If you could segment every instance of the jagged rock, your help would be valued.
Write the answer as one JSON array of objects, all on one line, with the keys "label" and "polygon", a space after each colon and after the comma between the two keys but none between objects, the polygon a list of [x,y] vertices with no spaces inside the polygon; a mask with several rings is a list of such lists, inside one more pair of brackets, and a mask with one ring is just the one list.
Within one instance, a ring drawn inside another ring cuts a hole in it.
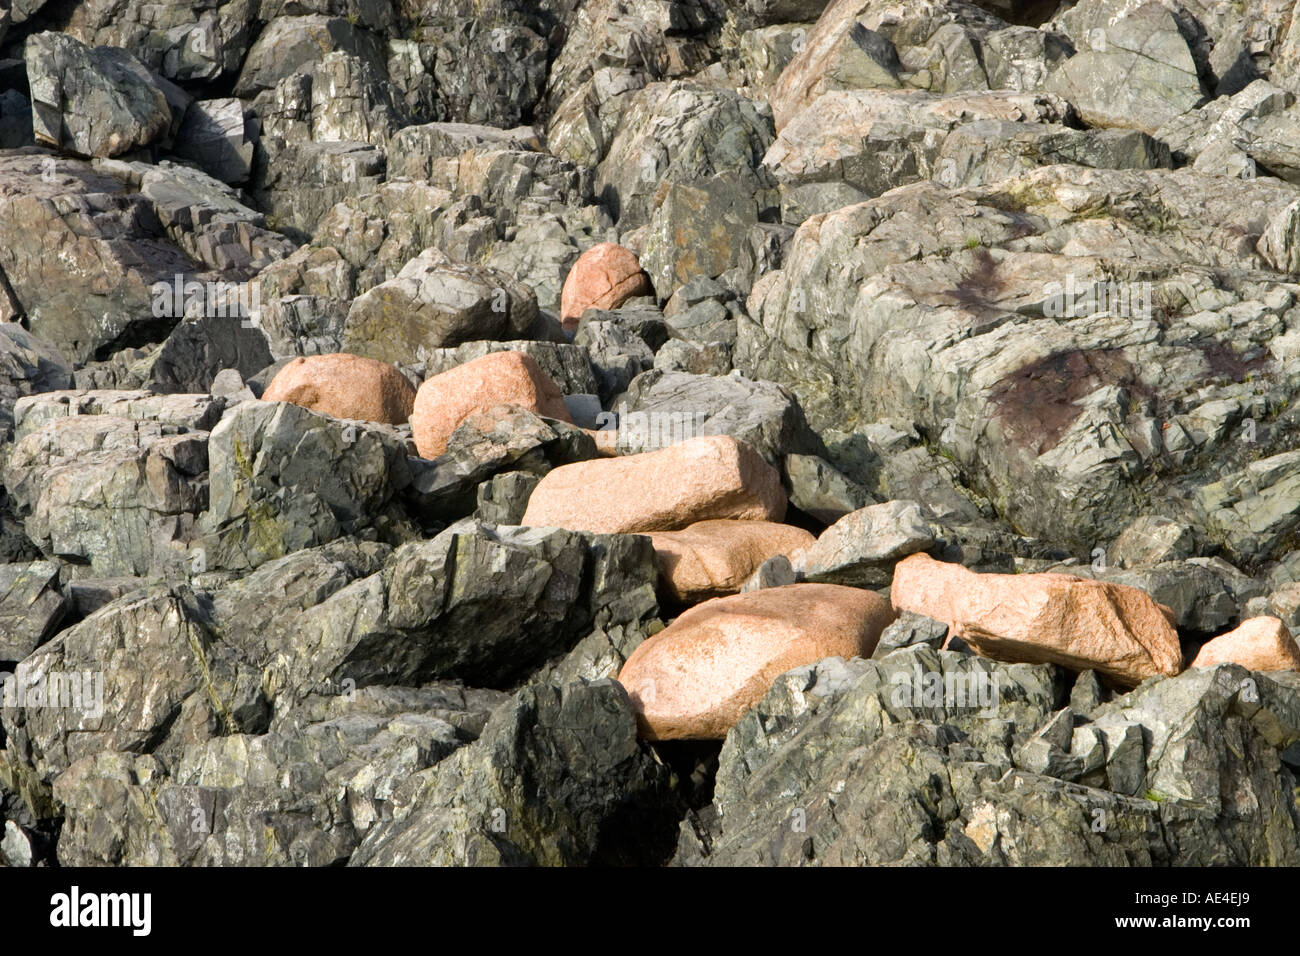
[{"label": "jagged rock", "polygon": [[245,108],[241,100],[231,97],[194,101],[185,113],[174,147],[175,154],[196,163],[211,175],[225,183],[238,184],[246,182],[251,174],[257,130],[245,117]]},{"label": "jagged rock", "polygon": [[24,659],[55,631],[67,612],[69,606],[58,589],[59,567],[54,562],[34,562],[27,564],[0,564],[0,660],[17,661]]},{"label": "jagged rock", "polygon": [[7,432],[13,425],[15,402],[24,395],[66,389],[72,385],[72,369],[58,350],[29,333],[19,324],[12,322],[0,322],[0,430]]},{"label": "jagged rock", "polygon": [[528,499],[541,478],[528,472],[512,471],[493,476],[490,480],[477,484],[475,518],[485,523],[497,525],[519,525],[526,510]]},{"label": "jagged rock", "polygon": [[597,378],[598,394],[602,402],[608,402],[626,389],[640,373],[656,366],[656,355],[642,338],[625,325],[609,320],[586,320],[580,324],[573,343],[586,349],[590,357],[591,366]]},{"label": "jagged rock", "polygon": [[844,516],[824,531],[793,565],[804,581],[872,588],[889,586],[895,565],[906,556],[934,548],[940,538],[923,505],[913,501],[893,501],[866,507]]},{"label": "jagged rock", "polygon": [[519,338],[530,329],[536,318],[536,299],[528,287],[495,270],[452,264],[443,253],[430,249],[406,264],[393,279],[375,286],[353,302],[344,327],[343,342],[344,350],[384,361],[408,362],[431,349],[454,347],[471,340]]},{"label": "jagged rock", "polygon": [[1158,515],[1145,515],[1139,517],[1122,532],[1109,549],[1109,559],[1120,568],[1144,567],[1156,565],[1166,561],[1184,559],[1191,556],[1194,537],[1189,527],[1174,520]]},{"label": "jagged rock", "polygon": [[867,490],[841,473],[820,456],[795,453],[784,456],[783,468],[787,481],[787,491],[792,505],[817,520],[827,524],[833,524],[846,515],[875,502]]},{"label": "jagged rock", "polygon": [[[1074,104],[1083,120],[1093,126],[1132,128],[1153,134],[1168,121],[1200,104],[1203,97],[1197,66],[1175,15],[1160,3],[1123,4],[1117,0],[1084,0],[1062,17],[1062,24],[1080,51],[1065,61],[1047,80],[1046,87]],[[1117,75],[1125,77],[1122,83],[1113,82]]]},{"label": "jagged rock", "polygon": [[40,424],[19,419],[17,439],[4,464],[4,483],[17,514],[23,518],[26,533],[48,556],[61,556],[90,564],[97,574],[142,574],[185,562],[184,543],[190,536],[197,515],[207,505],[208,432],[186,426],[103,413],[52,418]]},{"label": "jagged rock", "polygon": [[274,87],[281,79],[297,74],[303,67],[316,64],[333,51],[342,51],[366,61],[382,74],[385,61],[378,39],[366,29],[343,18],[313,14],[305,16],[279,16],[270,22],[250,48],[234,88],[235,96],[249,97],[260,91]]},{"label": "jagged rock", "polygon": [[210,502],[189,551],[204,568],[250,569],[287,554],[364,530],[388,527],[400,537],[402,522],[388,507],[398,493],[410,483],[405,441],[377,424],[336,419],[284,402],[243,402],[213,429],[208,445]]},{"label": "jagged rock", "polygon": [[624,394],[610,401],[619,414],[619,448],[626,453],[652,451],[689,438],[710,435],[729,435],[758,451],[768,462],[777,465],[789,453],[818,453],[822,443],[809,428],[797,400],[788,390],[770,382],[752,381],[739,376],[716,377],[653,369],[635,377]]},{"label": "jagged rock", "polygon": [[[499,472],[540,476],[557,466],[590,459],[597,455],[597,446],[590,434],[559,420],[544,419],[517,405],[503,404],[466,415],[446,441],[446,450],[431,461],[411,458],[412,483],[405,493],[411,509],[427,523],[459,519],[485,504],[485,494],[492,495],[485,483]],[[501,520],[479,516],[493,524],[519,524],[537,477],[521,486],[511,483],[512,497],[498,502]]]},{"label": "jagged rock", "polygon": [[613,680],[524,689],[492,717],[479,740],[432,769],[412,776],[393,796],[394,818],[371,831],[351,859],[352,865],[577,865],[589,863],[659,862],[671,852],[674,802],[669,793],[668,773],[636,739],[636,727],[626,694]]},{"label": "jagged rock", "polygon": [[126,51],[107,47],[88,48],[71,36],[46,32],[27,38],[25,52],[32,95],[34,130],[37,141],[84,156],[111,157],[148,145],[161,138],[171,127],[172,115],[165,93],[142,65]]}]

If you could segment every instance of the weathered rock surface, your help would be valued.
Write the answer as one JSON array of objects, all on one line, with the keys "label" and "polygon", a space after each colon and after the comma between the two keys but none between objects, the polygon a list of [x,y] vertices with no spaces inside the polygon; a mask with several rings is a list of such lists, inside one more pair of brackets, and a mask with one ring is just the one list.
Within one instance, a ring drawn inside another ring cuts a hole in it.
[{"label": "weathered rock surface", "polygon": [[679,530],[706,519],[782,520],[787,503],[777,472],[750,447],[730,437],[703,437],[690,439],[657,451],[563,466],[547,474],[532,493],[521,524],[542,527],[559,527],[603,533],[626,533]]},{"label": "weathered rock surface", "polygon": [[1279,619],[1272,617],[1256,617],[1248,620],[1232,631],[1221,635],[1204,644],[1191,663],[1190,667],[1211,667],[1223,663],[1233,663],[1254,671],[1300,670],[1300,649],[1291,633]]},{"label": "weathered rock surface", "polygon": [[982,575],[919,554],[897,564],[890,593],[894,606],[940,620],[981,655],[1012,662],[1052,662],[1078,670],[1094,669],[1120,684],[1133,685],[1153,676],[1177,674],[1182,668],[1182,655],[1177,634],[1164,608],[1137,589],[1058,574]]},{"label": "weathered rock surface", "polygon": [[895,616],[887,601],[872,592],[832,585],[798,584],[713,599],[686,611],[667,628],[645,641],[632,653],[618,675],[619,682],[628,689],[642,736],[652,740],[724,738],[745,712],[762,698],[780,673],[829,657],[869,657],[883,630]]},{"label": "weathered rock surface", "polygon": [[400,370],[389,364],[345,353],[296,358],[280,369],[260,397],[266,402],[288,402],[341,419],[356,419],[400,426],[408,421],[414,404],[416,391]]},{"label": "weathered rock surface", "polygon": [[778,555],[794,560],[815,542],[812,535],[800,528],[770,522],[717,519],[698,522],[679,531],[653,532],[649,536],[653,542],[664,588],[671,598],[682,603],[693,603],[739,591],[742,585],[764,562]]}]

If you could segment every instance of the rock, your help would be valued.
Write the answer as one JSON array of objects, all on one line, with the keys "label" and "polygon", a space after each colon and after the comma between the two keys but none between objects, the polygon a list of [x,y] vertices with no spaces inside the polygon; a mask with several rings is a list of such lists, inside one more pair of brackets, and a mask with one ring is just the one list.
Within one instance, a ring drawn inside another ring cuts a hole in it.
[{"label": "rock", "polygon": [[[1063,63],[1046,82],[1047,89],[1072,102],[1085,122],[1094,126],[1133,128],[1154,134],[1164,123],[1198,105],[1203,98],[1197,66],[1174,14],[1159,3],[1120,4],[1117,0],[1085,0],[1061,18],[1080,51]],[[1116,74],[1125,76],[1125,83],[1109,82]]]},{"label": "rock", "polygon": [[728,436],[693,438],[658,451],[563,466],[546,475],[531,495],[522,525],[558,527],[602,533],[626,533],[679,530],[697,522],[716,518],[779,521],[784,517],[786,501],[778,475],[752,448]]},{"label": "rock", "polygon": [[249,50],[233,91],[238,97],[252,97],[262,90],[273,88],[282,79],[297,74],[305,67],[311,67],[325,58],[332,51],[343,51],[367,61],[379,72],[383,72],[384,60],[379,39],[360,25],[340,17],[331,17],[313,14],[305,16],[276,16],[265,28]]},{"label": "rock", "polygon": [[841,473],[819,455],[787,454],[783,461],[783,469],[787,479],[790,503],[816,520],[828,524],[833,524],[846,515],[875,502],[867,490]]},{"label": "rock", "polygon": [[1202,646],[1190,666],[1194,668],[1211,667],[1228,661],[1252,671],[1300,670],[1300,650],[1295,639],[1282,621],[1274,617],[1256,617],[1245,621],[1234,630],[1218,636]]},{"label": "rock", "polygon": [[578,329],[573,343],[587,350],[593,370],[597,376],[599,398],[606,402],[625,391],[636,376],[656,365],[656,357],[646,342],[627,327],[614,321],[584,321]]},{"label": "rock", "polygon": [[394,819],[375,827],[352,857],[351,865],[569,865],[661,862],[671,852],[674,802],[670,797],[668,772],[636,738],[636,724],[624,690],[614,681],[525,688],[492,716],[480,739],[429,770],[412,776],[393,797]]},{"label": "rock", "polygon": [[580,319],[588,308],[617,309],[630,298],[653,293],[635,254],[629,250],[614,243],[602,243],[592,247],[582,254],[566,276],[561,301],[561,316],[566,330],[576,330]]},{"label": "rock", "polygon": [[13,679],[27,700],[58,700],[62,706],[5,707],[0,714],[10,745],[17,746],[41,779],[51,780],[82,757],[110,751],[131,751],[176,756],[185,744],[256,726],[265,718],[256,674],[245,669],[216,642],[191,591],[155,588],[117,600],[47,642],[18,666]]},{"label": "rock", "polygon": [[246,119],[243,101],[233,97],[194,101],[185,113],[174,147],[175,154],[199,164],[206,172],[225,183],[238,184],[246,182],[251,174],[258,128]]},{"label": "rock", "polygon": [[640,645],[620,671],[618,679],[628,690],[642,736],[649,739],[722,739],[749,708],[761,700],[776,678],[785,671],[829,657],[869,657],[882,631],[895,616],[887,601],[872,593],[833,585],[798,584],[710,600],[685,612],[664,630]]},{"label": "rock", "polygon": [[896,619],[885,628],[875,649],[871,655],[874,660],[898,650],[919,645],[926,645],[935,650],[941,650],[948,641],[949,627],[944,623],[925,616],[908,611],[901,611]]},{"label": "rock", "polygon": [[254,294],[244,283],[254,272],[286,254],[291,243],[263,228],[264,218],[238,201],[232,191],[198,171],[180,166],[70,161],[37,149],[0,155],[0,232],[7,238],[0,246],[0,264],[8,289],[32,332],[74,362],[102,359],[121,349],[159,341],[186,315],[189,305],[224,316],[242,314]]},{"label": "rock", "polygon": [[871,588],[888,586],[894,575],[894,566],[909,555],[933,549],[939,541],[936,529],[927,516],[928,510],[914,501],[891,501],[854,511],[835,522],[793,564],[803,581]]},{"label": "rock", "polygon": [[500,404],[513,404],[532,412],[564,422],[572,422],[559,388],[531,357],[521,352],[506,351],[492,353],[426,379],[417,392],[411,421],[414,439],[421,457],[433,459],[446,451],[448,438],[467,416]]},{"label": "rock", "polygon": [[1109,556],[1111,562],[1121,568],[1147,567],[1171,560],[1179,560],[1192,556],[1194,537],[1190,528],[1171,519],[1156,515],[1144,516],[1138,518],[1125,529],[1110,547]]},{"label": "rock", "polygon": [[90,413],[51,418],[40,424],[19,418],[16,444],[10,449],[4,468],[4,484],[28,535],[46,555],[81,560],[103,575],[143,574],[185,562],[184,544],[207,501],[207,432],[197,428],[106,413]]},{"label": "rock", "polygon": [[245,317],[232,316],[203,316],[182,321],[139,368],[145,386],[157,393],[196,393],[210,390],[217,375],[224,370],[233,370],[238,374],[252,376],[273,362],[264,334]]},{"label": "rock", "polygon": [[58,350],[34,336],[16,322],[1,322],[0,327],[0,430],[7,432],[12,427],[14,404],[18,398],[34,393],[68,389],[72,384],[72,370],[67,361]]},{"label": "rock", "polygon": [[1163,608],[1137,589],[1058,574],[981,575],[916,554],[897,564],[890,595],[896,609],[921,613],[944,622],[978,653],[998,660],[1058,663],[1077,670],[1094,669],[1120,685],[1134,685],[1152,676],[1177,674],[1183,667],[1178,636]]},{"label": "rock", "polygon": [[52,562],[33,562],[26,564],[0,564],[0,660],[19,661],[25,658],[55,631],[68,610],[68,605],[58,588],[59,566]]},{"label": "rock", "polygon": [[655,369],[639,375],[622,394],[609,403],[618,410],[618,446],[624,454],[661,449],[686,439],[711,435],[727,435],[750,446],[775,467],[789,453],[816,453],[822,450],[821,442],[808,426],[799,403],[789,390],[769,382],[751,381],[739,375],[716,377]]},{"label": "rock", "polygon": [[414,477],[404,496],[409,510],[429,526],[467,516],[483,501],[487,481],[500,472],[528,471],[534,478],[520,498],[507,502],[511,519],[491,523],[518,524],[536,480],[554,467],[597,457],[597,445],[590,433],[554,419],[544,419],[516,405],[504,404],[467,416],[448,439],[446,451],[433,460],[413,458],[408,461]]},{"label": "rock", "polygon": [[716,519],[698,522],[678,531],[654,532],[649,535],[654,544],[663,586],[670,597],[677,602],[688,604],[737,592],[748,578],[767,560],[779,554],[793,560],[814,542],[812,535],[803,529],[764,521],[746,521]]},{"label": "rock", "polygon": [[296,358],[280,369],[260,397],[266,402],[289,402],[336,418],[362,420],[400,426],[409,420],[415,399],[416,391],[397,368],[386,363],[346,353]]},{"label": "rock", "polygon": [[244,402],[213,429],[208,445],[210,504],[189,551],[206,568],[250,569],[285,555],[367,529],[386,529],[401,538],[402,520],[388,507],[410,482],[405,440],[379,424],[335,419],[287,402]]},{"label": "rock", "polygon": [[28,37],[25,52],[32,95],[34,131],[38,141],[82,156],[111,157],[154,143],[169,130],[173,115],[163,90],[142,64],[126,51],[108,47],[88,48],[71,36],[46,32]]},{"label": "rock", "polygon": [[454,264],[433,248],[407,263],[395,278],[374,287],[353,301],[344,329],[343,346],[347,351],[386,361],[409,362],[424,350],[453,347],[472,340],[519,338],[527,332],[537,317],[536,300],[529,288],[494,270]]},{"label": "rock", "polygon": [[485,523],[497,525],[519,525],[526,510],[528,499],[540,480],[538,476],[525,472],[514,471],[494,476],[488,481],[479,484],[476,490],[477,504],[474,516]]},{"label": "rock", "polygon": [[585,346],[547,341],[514,340],[506,342],[470,342],[453,349],[441,349],[430,352],[424,365],[424,377],[431,377],[497,352],[517,352],[528,356],[558,385],[566,397],[575,395],[594,394],[599,387],[589,352]]}]

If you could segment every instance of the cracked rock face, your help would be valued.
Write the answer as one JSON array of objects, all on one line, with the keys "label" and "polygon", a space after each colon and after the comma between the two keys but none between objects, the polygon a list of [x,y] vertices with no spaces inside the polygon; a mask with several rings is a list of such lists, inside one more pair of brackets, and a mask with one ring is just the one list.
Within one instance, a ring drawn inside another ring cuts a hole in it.
[{"label": "cracked rock face", "polygon": [[1300,10],[1294,0],[431,0],[0,0],[0,866],[1295,865],[1300,862],[1300,442]]}]

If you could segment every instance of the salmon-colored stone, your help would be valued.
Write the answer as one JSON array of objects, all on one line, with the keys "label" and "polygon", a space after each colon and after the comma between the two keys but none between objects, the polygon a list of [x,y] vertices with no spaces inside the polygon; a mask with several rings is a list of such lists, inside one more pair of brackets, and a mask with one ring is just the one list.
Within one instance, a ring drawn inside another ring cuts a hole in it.
[{"label": "salmon-colored stone", "polygon": [[679,530],[702,520],[720,518],[771,521],[783,520],[787,501],[778,473],[750,446],[729,436],[701,436],[651,452],[564,465],[549,472],[533,491],[521,524],[600,533],[629,533]]},{"label": "salmon-colored stone", "polygon": [[370,421],[396,425],[404,424],[410,418],[416,391],[400,370],[388,363],[346,353],[297,357],[280,369],[263,393],[261,400],[287,402],[339,418]]},{"label": "salmon-colored stone", "polygon": [[1254,671],[1300,670],[1300,648],[1283,621],[1273,616],[1261,616],[1246,620],[1234,630],[1218,636],[1204,644],[1190,666],[1196,668],[1209,667],[1222,663],[1235,663]]},{"label": "salmon-colored stone", "polygon": [[711,598],[736,593],[759,566],[772,556],[781,555],[793,559],[815,543],[815,537],[805,530],[793,526],[771,522],[715,519],[698,522],[680,531],[650,533],[659,566],[663,588],[669,597],[683,603],[694,603]]},{"label": "salmon-colored stone", "polygon": [[672,624],[637,647],[617,676],[628,692],[644,739],[722,739],[750,707],[761,701],[777,677],[788,670],[830,657],[869,657],[895,614],[888,602],[874,592],[837,585],[795,584],[709,600],[683,613]]},{"label": "salmon-colored stone", "polygon": [[542,416],[572,423],[561,389],[531,356],[521,352],[503,351],[488,354],[429,378],[421,386],[416,395],[411,420],[413,438],[420,456],[430,460],[446,452],[448,439],[463,420],[472,414],[486,411],[500,404],[515,405]]},{"label": "salmon-colored stone", "polygon": [[601,243],[590,248],[579,257],[566,278],[561,294],[561,315],[563,327],[567,330],[576,329],[583,313],[589,308],[616,309],[632,297],[649,294],[653,291],[635,253],[625,247],[612,243]]},{"label": "salmon-colored stone", "polygon": [[1182,654],[1176,630],[1170,620],[1173,613],[1137,588],[1062,574],[977,574],[959,565],[941,562],[919,553],[897,564],[890,593],[894,608],[923,614],[948,624],[951,632],[984,657],[1007,662],[1055,663],[1077,670],[1094,669],[1121,686],[1132,686],[1151,676],[1177,674],[1182,668]]}]

